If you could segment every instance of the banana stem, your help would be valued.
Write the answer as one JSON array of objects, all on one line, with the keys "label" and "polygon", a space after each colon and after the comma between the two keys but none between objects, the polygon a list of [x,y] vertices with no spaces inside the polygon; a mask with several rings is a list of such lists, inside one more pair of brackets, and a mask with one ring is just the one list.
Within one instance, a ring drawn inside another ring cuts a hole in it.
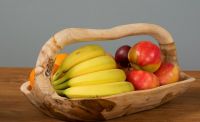
[{"label": "banana stem", "polygon": [[53,81],[57,80],[60,76],[61,76],[62,72],[58,70],[59,71],[55,71],[57,72],[53,75]]},{"label": "banana stem", "polygon": [[69,77],[68,73],[67,72],[65,75],[64,73],[64,77],[63,75],[60,79],[56,80],[54,80],[53,79],[52,84],[55,86],[62,83],[70,78]]},{"label": "banana stem", "polygon": [[65,96],[64,91],[65,90],[56,90],[57,94],[59,94],[61,96]]},{"label": "banana stem", "polygon": [[68,82],[68,81],[64,82],[64,83],[54,86],[54,89],[58,90],[62,90],[65,89],[69,87]]}]

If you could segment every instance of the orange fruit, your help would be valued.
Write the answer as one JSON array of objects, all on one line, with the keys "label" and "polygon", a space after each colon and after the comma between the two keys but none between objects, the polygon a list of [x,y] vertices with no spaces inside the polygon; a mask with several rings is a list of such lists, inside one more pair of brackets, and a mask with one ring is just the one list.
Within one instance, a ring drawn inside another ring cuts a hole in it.
[{"label": "orange fruit", "polygon": [[62,54],[58,54],[56,57],[55,63],[53,64],[61,65],[63,61],[66,57],[68,54],[64,53],[60,53]]},{"label": "orange fruit", "polygon": [[52,75],[57,71],[60,65],[54,64],[53,68],[52,69]]},{"label": "orange fruit", "polygon": [[56,57],[56,59],[54,65],[52,69],[52,74],[54,74],[62,63],[65,58],[66,58],[68,54],[64,53],[60,53],[62,54],[58,54]]},{"label": "orange fruit", "polygon": [[28,78],[30,86],[31,86],[31,89],[34,85],[35,75],[35,71],[36,70],[32,69],[29,75],[29,78]]},{"label": "orange fruit", "polygon": [[[68,54],[64,53],[60,53],[62,54],[57,54],[54,65],[52,69],[52,74],[54,74],[62,63],[64,59],[65,59]],[[35,71],[33,68],[29,75],[29,78],[28,78],[31,88],[34,86],[35,76]]]}]

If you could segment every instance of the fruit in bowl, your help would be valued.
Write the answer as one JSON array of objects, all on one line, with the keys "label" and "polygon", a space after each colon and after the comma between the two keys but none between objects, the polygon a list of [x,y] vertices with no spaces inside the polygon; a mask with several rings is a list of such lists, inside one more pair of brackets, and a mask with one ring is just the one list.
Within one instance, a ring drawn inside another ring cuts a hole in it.
[{"label": "fruit in bowl", "polygon": [[159,82],[158,78],[153,74],[153,73],[141,70],[133,70],[129,72],[127,76],[127,80],[132,83],[136,90],[142,90],[154,88],[158,87],[160,85]]},{"label": "fruit in bowl", "polygon": [[56,72],[53,76],[53,79],[52,80],[54,81],[58,79],[59,79],[59,77],[69,70],[71,68],[76,65],[80,63],[88,60],[99,56],[103,56],[105,55],[105,51],[104,50],[101,46],[95,45],[85,45],[87,46],[83,46],[75,50],[71,53],[70,54],[67,58],[65,58],[63,62]]},{"label": "fruit in bowl", "polygon": [[164,85],[176,82],[179,80],[179,69],[177,65],[169,62],[164,62],[160,67],[155,73],[155,74],[158,78],[160,83],[160,85]]},{"label": "fruit in bowl", "polygon": [[161,52],[158,46],[149,41],[141,41],[137,43],[133,46],[131,48],[128,54],[128,58],[132,66],[133,67],[137,69],[140,69],[151,72],[154,72],[160,67],[161,63]]},{"label": "fruit in bowl", "polygon": [[177,82],[179,79],[179,70],[178,66],[172,63],[162,62],[162,56],[160,48],[156,45],[149,41],[139,41],[139,42],[135,44],[131,47],[128,45],[124,45],[118,48],[115,54],[115,60],[124,71],[125,72],[127,81],[131,82],[137,91],[138,90],[142,90],[149,89],[157,87],[161,85],[165,85],[171,83]]},{"label": "fruit in bowl", "polygon": [[63,62],[53,76],[52,80],[51,78],[51,83],[59,95],[68,97],[69,98],[92,98],[108,96],[126,92],[133,91],[134,87],[130,82],[126,82],[126,76],[123,70],[117,68],[117,65],[115,59],[104,50],[101,46],[95,45],[87,45],[79,48],[75,50],[66,57]]},{"label": "fruit in bowl", "polygon": [[122,45],[124,46],[119,47],[116,52],[115,55],[115,60],[118,65],[122,67],[126,67],[125,68],[129,66],[128,53],[131,47],[128,45]]}]

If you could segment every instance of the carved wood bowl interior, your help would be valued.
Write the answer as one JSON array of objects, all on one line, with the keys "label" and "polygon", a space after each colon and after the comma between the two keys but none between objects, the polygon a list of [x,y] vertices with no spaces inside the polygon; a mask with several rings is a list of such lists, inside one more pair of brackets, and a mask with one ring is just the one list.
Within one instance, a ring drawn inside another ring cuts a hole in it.
[{"label": "carved wood bowl interior", "polygon": [[34,88],[30,89],[28,81],[23,84],[20,89],[31,102],[34,105],[41,111],[49,116],[60,119],[68,121],[98,121],[111,119],[131,114],[137,112],[154,108],[167,102],[186,91],[195,79],[189,76],[182,72],[179,67],[180,75],[180,81],[170,84],[147,90],[133,91],[121,94],[98,98],[82,99],[69,99],[58,95],[53,88],[50,81],[51,70],[55,59],[55,55],[62,49],[67,45],[74,43],[88,41],[111,41],[125,37],[129,36],[144,35],[149,35],[156,39],[160,46],[164,59],[165,60],[178,65],[176,53],[176,47],[172,37],[168,31],[158,25],[145,23],[134,23],[136,24],[123,25],[108,29],[93,29],[73,28],[65,29],[57,33],[53,36],[45,43],[40,52],[36,63],[35,70],[35,83]]}]

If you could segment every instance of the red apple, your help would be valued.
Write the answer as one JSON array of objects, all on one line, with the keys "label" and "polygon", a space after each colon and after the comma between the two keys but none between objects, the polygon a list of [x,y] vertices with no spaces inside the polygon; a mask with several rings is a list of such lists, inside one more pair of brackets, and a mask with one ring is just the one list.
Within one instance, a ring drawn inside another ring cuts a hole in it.
[{"label": "red apple", "polygon": [[115,60],[119,66],[120,65],[122,67],[128,67],[129,66],[128,53],[131,47],[128,45],[124,45],[119,48],[117,50],[115,54]]},{"label": "red apple", "polygon": [[155,74],[158,78],[161,85],[163,85],[173,83],[178,81],[179,79],[179,69],[177,65],[172,63],[166,62],[164,63],[160,66],[160,67],[155,73]]},{"label": "red apple", "polygon": [[128,81],[132,83],[134,86],[136,90],[142,90],[154,88],[159,86],[159,81],[158,79],[153,73],[141,70],[133,70],[129,72],[127,77]]},{"label": "red apple", "polygon": [[133,67],[136,67],[136,69],[140,69],[151,72],[154,72],[160,67],[161,63],[161,53],[160,48],[156,45],[149,41],[141,41],[137,43],[129,50],[128,57],[128,58],[130,62]]}]

